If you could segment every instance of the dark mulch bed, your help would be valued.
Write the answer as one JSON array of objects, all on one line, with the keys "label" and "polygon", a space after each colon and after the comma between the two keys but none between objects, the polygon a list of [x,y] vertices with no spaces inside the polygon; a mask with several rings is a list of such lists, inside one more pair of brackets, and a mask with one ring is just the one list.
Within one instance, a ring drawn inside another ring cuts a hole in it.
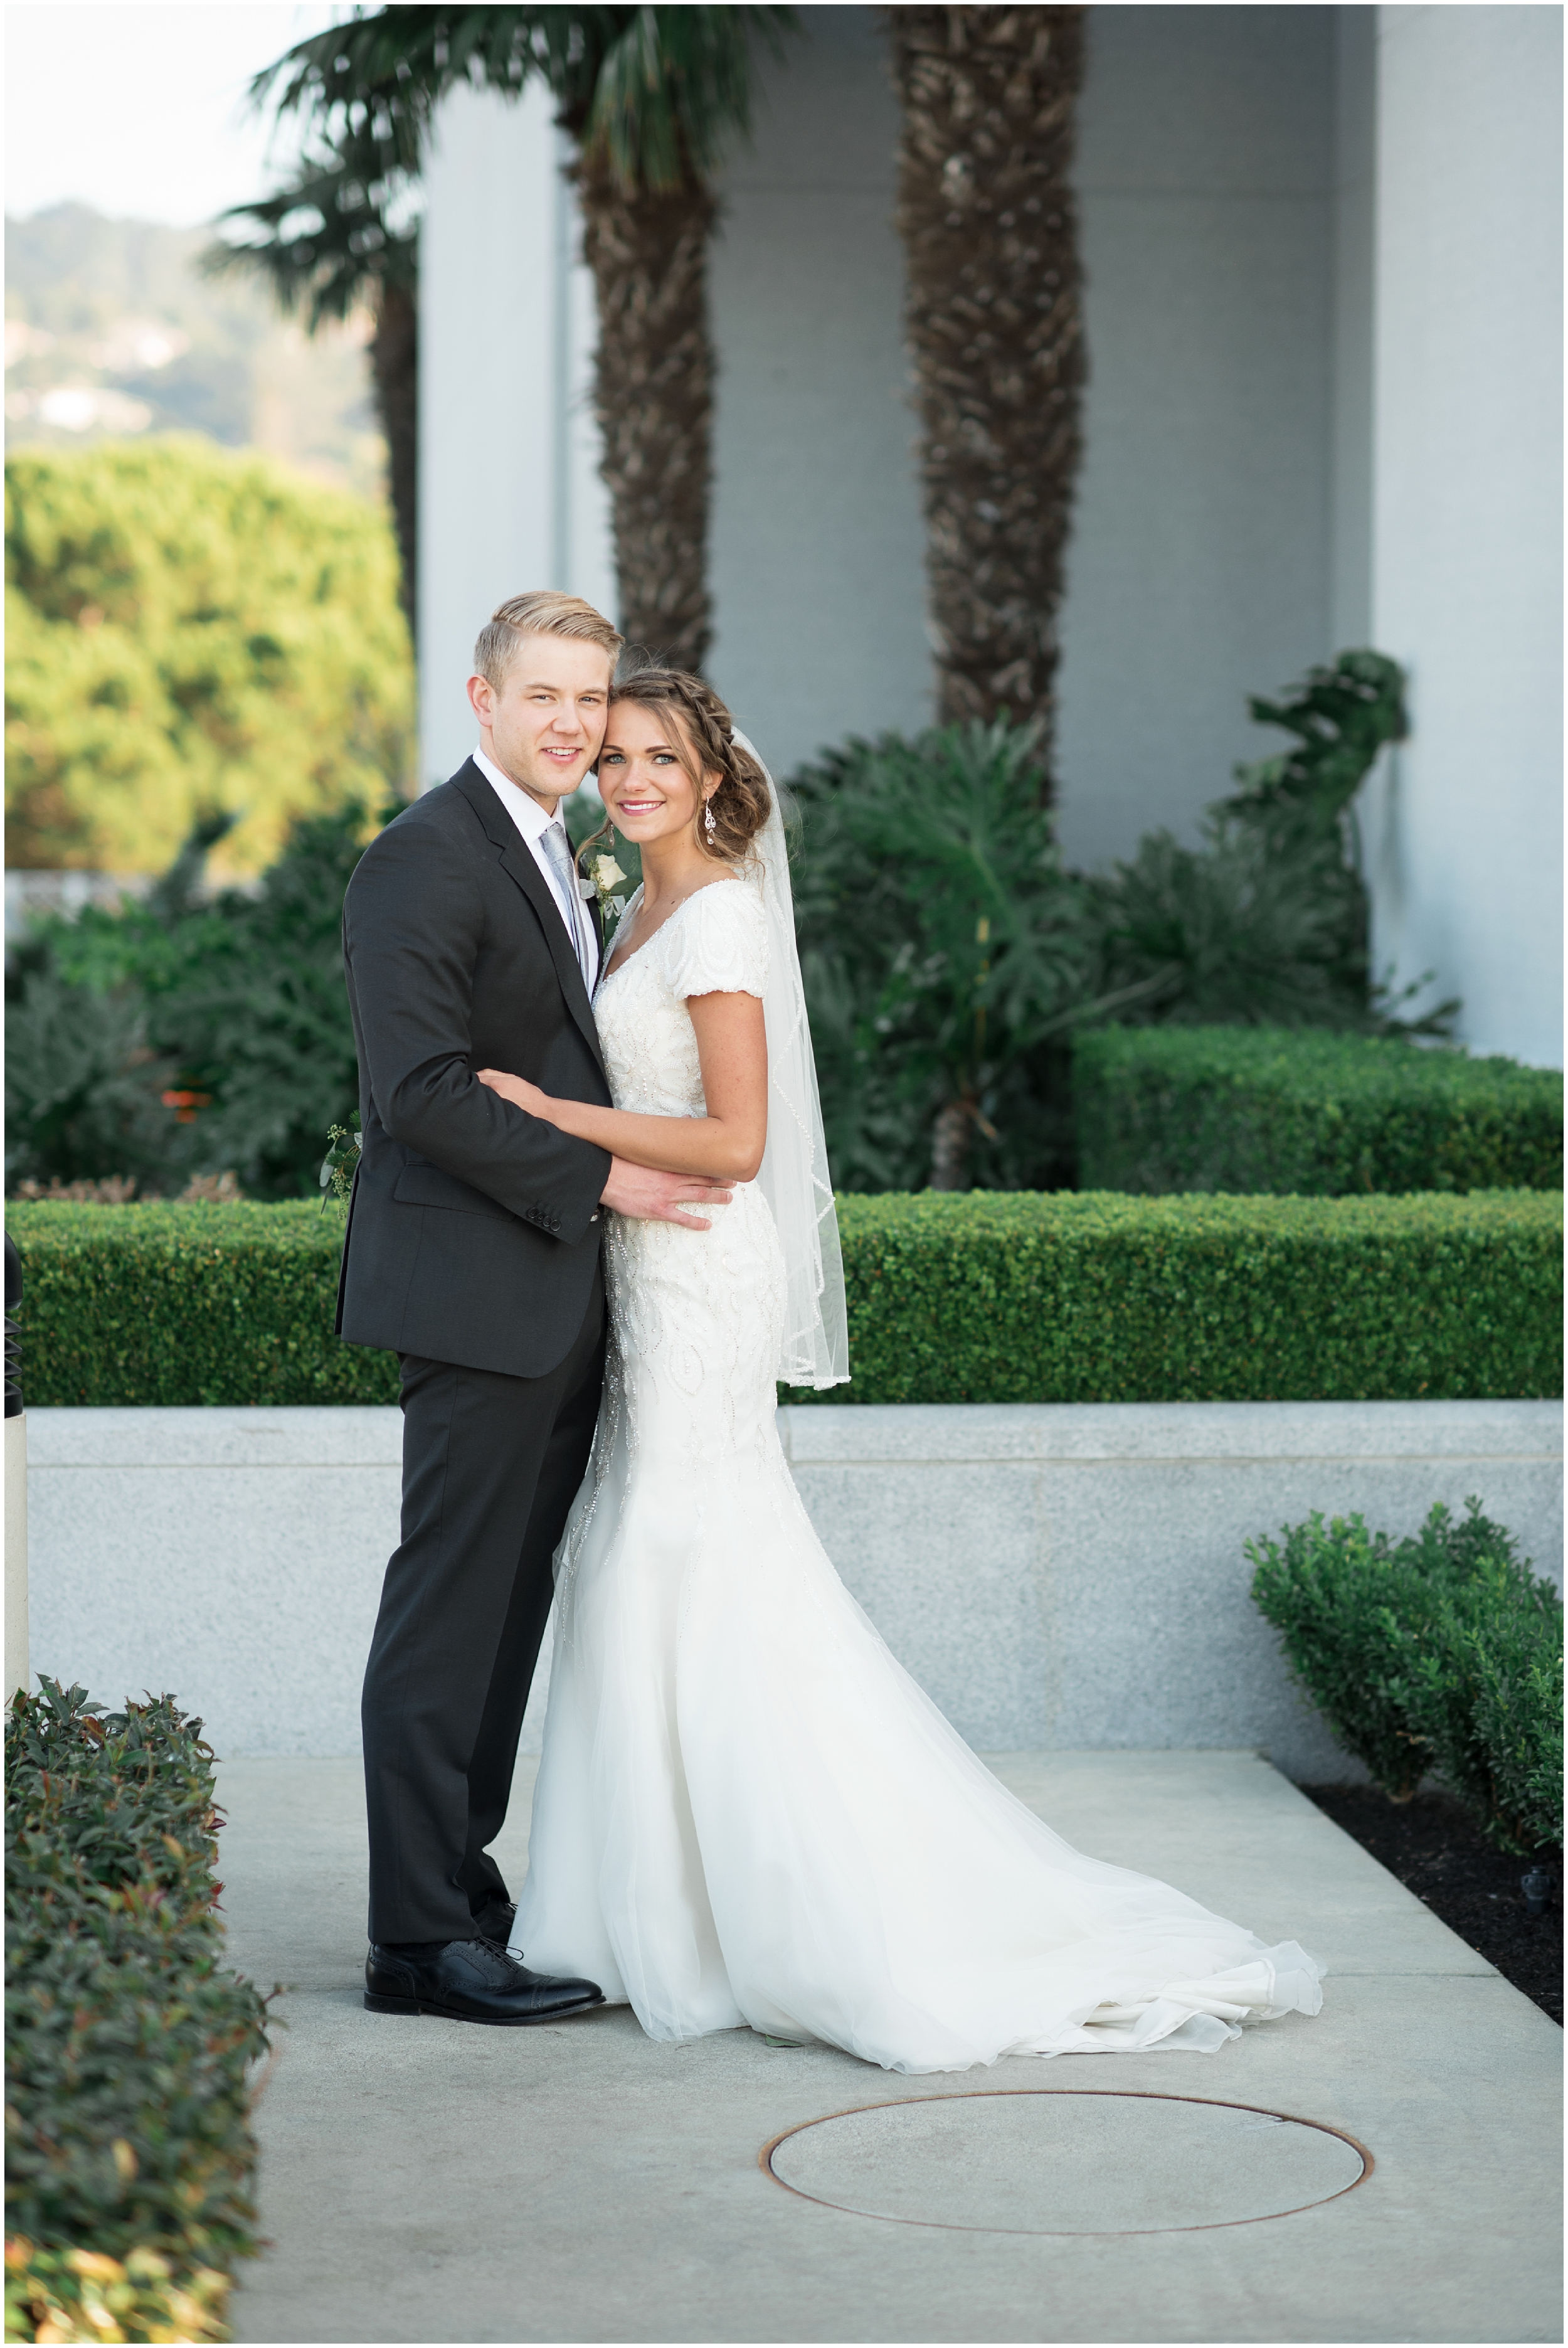
[{"label": "dark mulch bed", "polygon": [[1376,1787],[1307,1786],[1300,1789],[1435,1912],[1439,1917],[1561,2026],[1563,2019],[1563,1926],[1561,1853],[1541,1855],[1553,1878],[1551,1903],[1541,1920],[1529,1918],[1520,1881],[1529,1862],[1497,1853],[1457,1799],[1439,1792],[1422,1792],[1404,1806],[1393,1804]]}]

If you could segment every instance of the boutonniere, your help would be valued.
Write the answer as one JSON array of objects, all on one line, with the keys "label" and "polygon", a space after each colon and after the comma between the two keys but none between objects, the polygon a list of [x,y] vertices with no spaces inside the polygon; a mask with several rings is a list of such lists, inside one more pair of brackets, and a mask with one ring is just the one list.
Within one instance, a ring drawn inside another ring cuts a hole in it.
[{"label": "boutonniere", "polygon": [[618,884],[624,884],[628,877],[610,854],[601,853],[589,860],[584,894],[591,893],[597,900],[607,934],[614,922],[618,922],[625,908],[625,897],[613,893]]}]

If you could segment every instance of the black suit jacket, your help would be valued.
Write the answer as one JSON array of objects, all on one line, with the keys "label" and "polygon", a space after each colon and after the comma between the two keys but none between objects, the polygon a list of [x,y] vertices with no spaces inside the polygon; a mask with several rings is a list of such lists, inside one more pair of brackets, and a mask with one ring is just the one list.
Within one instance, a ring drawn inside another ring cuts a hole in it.
[{"label": "black suit jacket", "polygon": [[362,1152],[350,1206],[335,1326],[346,1341],[520,1376],[540,1376],[559,1365],[580,1330],[589,1304],[603,1228],[597,1207],[611,1161],[608,1153],[523,1112],[477,1081],[477,1069],[490,1066],[523,1076],[551,1095],[609,1106],[611,1098],[578,958],[547,881],[490,785],[473,762],[402,812],[370,846],[352,877],[344,901],[343,952],[359,1062]]}]

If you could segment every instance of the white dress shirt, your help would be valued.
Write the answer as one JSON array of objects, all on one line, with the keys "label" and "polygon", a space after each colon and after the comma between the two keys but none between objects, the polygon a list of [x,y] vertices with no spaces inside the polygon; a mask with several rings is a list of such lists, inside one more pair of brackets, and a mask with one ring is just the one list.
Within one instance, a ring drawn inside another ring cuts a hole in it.
[{"label": "white dress shirt", "polygon": [[561,882],[544,850],[544,836],[553,824],[570,854],[569,843],[559,808],[553,817],[548,816],[538,801],[507,777],[480,748],[475,748],[474,762],[486,778],[528,848],[558,906],[583,972],[585,983],[591,998],[598,974],[599,947],[591,917],[581,902],[574,909],[567,902]]}]

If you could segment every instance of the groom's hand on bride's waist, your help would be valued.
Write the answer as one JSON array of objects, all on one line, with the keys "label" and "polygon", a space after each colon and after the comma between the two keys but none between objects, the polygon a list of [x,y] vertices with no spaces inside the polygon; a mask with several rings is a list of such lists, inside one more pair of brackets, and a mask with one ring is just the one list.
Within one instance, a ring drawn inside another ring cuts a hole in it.
[{"label": "groom's hand on bride's waist", "polygon": [[692,1208],[719,1207],[731,1202],[733,1189],[698,1177],[656,1171],[616,1158],[612,1159],[610,1175],[601,1195],[601,1204],[624,1216],[636,1219],[666,1220],[699,1230],[711,1229],[711,1221]]}]

